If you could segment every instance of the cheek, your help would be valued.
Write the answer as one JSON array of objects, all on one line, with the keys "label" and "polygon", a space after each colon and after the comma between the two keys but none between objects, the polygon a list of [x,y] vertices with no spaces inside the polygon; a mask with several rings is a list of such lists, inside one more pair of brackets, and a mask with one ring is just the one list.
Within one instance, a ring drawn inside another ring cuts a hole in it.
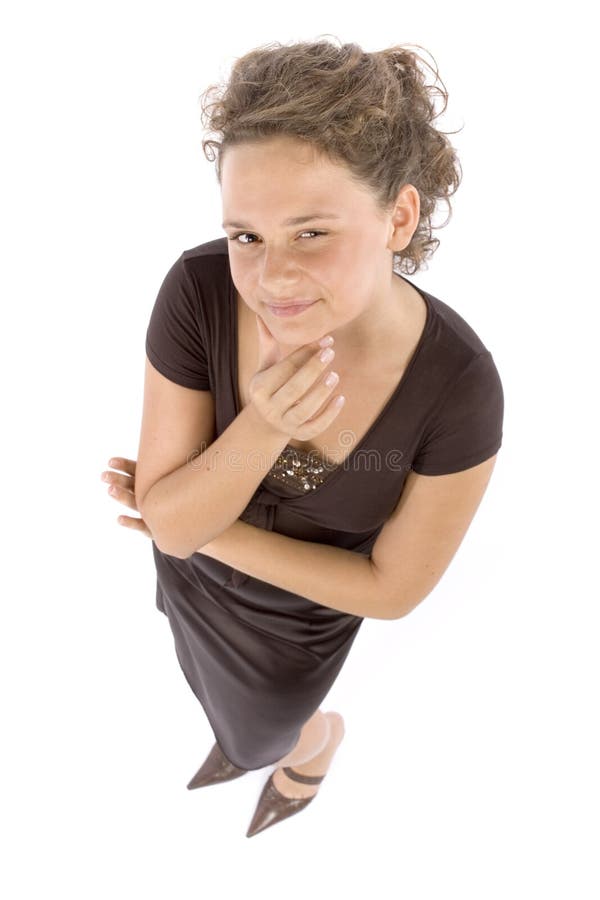
[{"label": "cheek", "polygon": [[369,254],[364,246],[358,241],[349,241],[339,245],[329,254],[325,254],[318,263],[324,274],[332,283],[338,283],[347,287],[352,284],[356,285],[358,279],[361,284],[365,276],[365,272],[369,272]]},{"label": "cheek", "polygon": [[260,275],[259,268],[256,263],[251,260],[232,261],[230,257],[230,267],[233,281],[246,306],[254,313],[263,309],[259,301],[253,298],[262,296],[260,285]]},{"label": "cheek", "polygon": [[232,280],[236,289],[242,298],[245,305],[250,306],[246,298],[252,296],[251,288],[254,280],[250,276],[247,266],[237,263],[230,257],[229,263]]}]

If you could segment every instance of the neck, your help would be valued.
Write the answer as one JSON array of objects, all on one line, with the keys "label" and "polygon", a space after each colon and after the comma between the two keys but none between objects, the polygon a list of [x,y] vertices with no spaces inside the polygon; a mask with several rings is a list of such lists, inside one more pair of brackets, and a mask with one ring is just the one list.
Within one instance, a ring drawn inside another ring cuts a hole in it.
[{"label": "neck", "polygon": [[384,353],[386,349],[398,345],[398,336],[406,332],[411,311],[410,298],[407,289],[411,288],[395,274],[388,293],[370,306],[366,311],[346,325],[334,329],[336,356],[338,352],[346,359],[356,358],[356,354],[375,351]]}]

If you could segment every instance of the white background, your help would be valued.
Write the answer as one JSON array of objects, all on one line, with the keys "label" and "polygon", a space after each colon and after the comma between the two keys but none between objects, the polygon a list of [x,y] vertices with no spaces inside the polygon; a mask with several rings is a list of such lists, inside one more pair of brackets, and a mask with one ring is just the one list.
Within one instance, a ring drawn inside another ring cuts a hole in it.
[{"label": "white background", "polygon": [[[412,900],[598,899],[598,791],[597,364],[597,77],[586,5],[429,3],[407,4],[121,2],[21,4],[2,16],[0,53],[3,133],[1,148],[4,441],[2,693],[2,894],[8,898],[138,898],[366,896]],[[189,792],[185,786],[213,744],[211,728],[179,669],[167,620],[156,608],[151,541],[115,522],[127,509],[109,498],[99,475],[113,455],[136,457],[141,417],[145,333],[152,304],[165,273],[183,250],[222,236],[220,194],[213,166],[202,155],[198,97],[207,86],[225,77],[235,58],[268,41],[314,40],[326,34],[373,51],[398,43],[419,43],[433,54],[451,99],[439,127],[463,130],[453,138],[465,173],[438,251],[413,281],[459,311],[492,352],[505,392],[504,440],[490,486],[465,540],[440,584],[413,613],[399,621],[367,620],[323,708],[342,712],[347,733],[316,800],[304,812],[248,840],[244,835],[269,768],[226,784]]]}]

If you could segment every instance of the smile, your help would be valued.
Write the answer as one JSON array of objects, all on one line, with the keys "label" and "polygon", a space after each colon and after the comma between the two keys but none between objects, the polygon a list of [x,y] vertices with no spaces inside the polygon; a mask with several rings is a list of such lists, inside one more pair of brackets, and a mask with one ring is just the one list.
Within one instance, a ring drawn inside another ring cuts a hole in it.
[{"label": "smile", "polygon": [[287,305],[289,306],[281,305],[267,305],[269,310],[275,315],[279,317],[293,316],[301,313],[315,305],[319,301],[313,301],[305,304]]}]

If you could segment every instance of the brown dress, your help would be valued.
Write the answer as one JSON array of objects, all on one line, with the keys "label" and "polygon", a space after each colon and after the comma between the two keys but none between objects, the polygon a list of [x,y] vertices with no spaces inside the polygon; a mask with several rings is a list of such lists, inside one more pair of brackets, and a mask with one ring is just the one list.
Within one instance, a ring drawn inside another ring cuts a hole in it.
[{"label": "brown dress", "polygon": [[[496,453],[501,446],[504,405],[502,384],[491,354],[467,322],[447,304],[414,285],[427,304],[427,318],[421,338],[399,382],[379,416],[343,462],[335,465],[288,445],[258,487],[240,518],[251,524],[306,541],[327,543],[369,556],[379,532],[397,504],[409,469],[428,476],[452,473],[477,465]],[[364,618],[335,610],[251,576],[198,552],[184,560],[162,553],[152,541],[157,576],[156,607],[167,616],[173,634],[177,658],[190,687],[201,704],[222,751],[235,766],[254,770],[274,763],[296,746],[302,726],[323,702],[342,667]],[[227,238],[219,238],[183,252],[165,276],[152,310],[146,336],[146,353],[152,365],[173,382],[190,388],[211,391],[215,400],[216,436],[221,434],[241,411],[238,389],[237,330],[237,297],[229,265]]]}]

